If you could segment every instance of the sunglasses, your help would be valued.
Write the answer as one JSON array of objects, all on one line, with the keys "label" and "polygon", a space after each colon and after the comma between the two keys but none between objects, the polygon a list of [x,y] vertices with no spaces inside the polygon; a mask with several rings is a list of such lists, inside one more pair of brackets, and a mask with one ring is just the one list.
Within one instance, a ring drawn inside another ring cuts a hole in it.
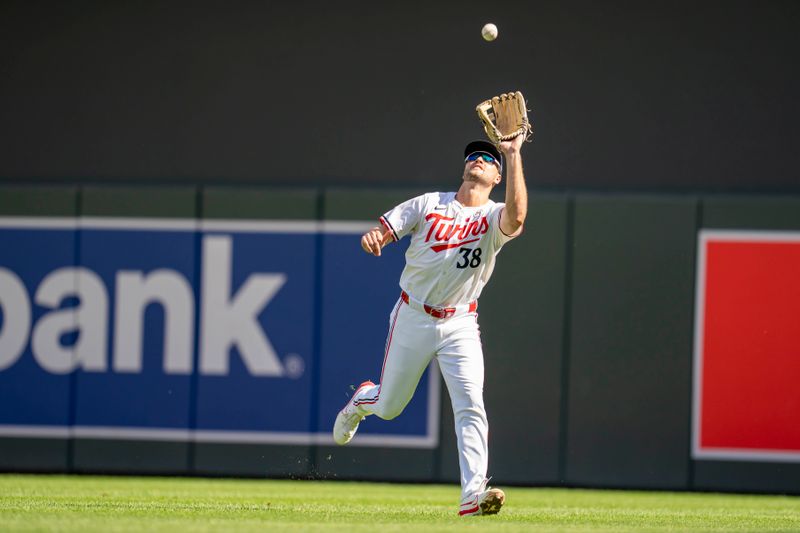
[{"label": "sunglasses", "polygon": [[496,158],[495,158],[489,154],[482,152],[475,152],[467,156],[466,161],[469,162],[475,161],[479,158],[483,160],[484,162],[489,163],[495,164],[499,167],[499,163]]}]

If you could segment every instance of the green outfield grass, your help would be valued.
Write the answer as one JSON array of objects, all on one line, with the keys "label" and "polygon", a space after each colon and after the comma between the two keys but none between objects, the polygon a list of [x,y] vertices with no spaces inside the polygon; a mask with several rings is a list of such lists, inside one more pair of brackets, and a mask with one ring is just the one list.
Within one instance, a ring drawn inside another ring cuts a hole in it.
[{"label": "green outfield grass", "polygon": [[166,531],[177,533],[192,531],[319,531],[386,532],[459,531],[465,528],[500,531],[800,531],[800,497],[554,489],[507,488],[507,504],[498,516],[459,518],[456,514],[459,491],[456,486],[387,484],[340,482],[111,477],[0,475],[0,531]]}]

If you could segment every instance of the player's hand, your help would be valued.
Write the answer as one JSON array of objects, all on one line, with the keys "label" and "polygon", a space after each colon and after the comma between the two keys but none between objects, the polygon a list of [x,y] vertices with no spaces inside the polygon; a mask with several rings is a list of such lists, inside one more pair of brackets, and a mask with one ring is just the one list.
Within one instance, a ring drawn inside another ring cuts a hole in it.
[{"label": "player's hand", "polygon": [[521,134],[508,141],[504,141],[500,143],[499,147],[500,151],[504,154],[508,155],[512,153],[518,153],[523,145],[526,136],[523,134]]},{"label": "player's hand", "polygon": [[377,256],[381,256],[381,248],[388,242],[386,239],[386,234],[378,227],[374,227],[362,236],[361,241],[361,245],[365,252]]}]

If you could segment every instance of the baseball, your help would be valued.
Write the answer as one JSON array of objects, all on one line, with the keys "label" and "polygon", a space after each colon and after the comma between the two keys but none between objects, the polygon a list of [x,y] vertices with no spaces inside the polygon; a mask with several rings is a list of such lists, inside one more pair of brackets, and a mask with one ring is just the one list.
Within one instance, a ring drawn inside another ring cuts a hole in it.
[{"label": "baseball", "polygon": [[492,41],[496,39],[498,35],[498,30],[496,25],[492,23],[488,23],[483,26],[481,31],[482,37],[487,41]]}]

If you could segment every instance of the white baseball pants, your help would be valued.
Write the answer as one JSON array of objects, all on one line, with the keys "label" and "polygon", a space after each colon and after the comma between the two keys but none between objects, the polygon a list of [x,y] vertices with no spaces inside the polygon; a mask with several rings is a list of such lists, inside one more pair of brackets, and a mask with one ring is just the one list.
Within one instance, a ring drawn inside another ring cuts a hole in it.
[{"label": "white baseball pants", "polygon": [[382,372],[379,384],[359,391],[352,401],[367,415],[374,414],[383,419],[389,420],[398,416],[410,401],[424,371],[435,356],[450,395],[454,414],[461,476],[462,502],[471,499],[482,489],[488,466],[488,425],[483,399],[484,363],[476,312],[463,312],[449,318],[438,319],[405,303],[400,298],[391,313]]}]

